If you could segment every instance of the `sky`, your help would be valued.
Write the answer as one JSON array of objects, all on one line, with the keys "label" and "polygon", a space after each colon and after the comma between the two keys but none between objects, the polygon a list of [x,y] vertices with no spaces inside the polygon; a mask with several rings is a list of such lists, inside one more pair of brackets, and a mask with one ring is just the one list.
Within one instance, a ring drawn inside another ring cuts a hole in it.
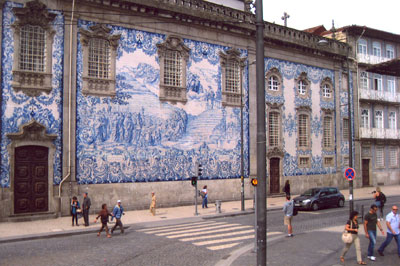
[{"label": "sky", "polygon": [[400,0],[385,0],[381,1],[361,0],[337,0],[333,1],[319,0],[281,0],[277,1],[267,0],[263,0],[263,16],[265,21],[275,23],[284,26],[284,22],[281,18],[286,11],[289,14],[288,27],[300,30],[302,30],[323,24],[327,30],[331,29],[333,20],[336,28],[352,25],[364,26],[396,34],[400,34]]}]

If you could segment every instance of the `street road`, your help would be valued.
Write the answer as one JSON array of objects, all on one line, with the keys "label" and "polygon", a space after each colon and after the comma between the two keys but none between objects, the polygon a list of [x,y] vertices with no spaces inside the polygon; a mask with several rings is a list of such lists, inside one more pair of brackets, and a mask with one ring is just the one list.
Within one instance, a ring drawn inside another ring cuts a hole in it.
[{"label": "street road", "polygon": [[[118,230],[111,239],[107,239],[104,232],[99,238],[95,233],[10,243],[0,244],[0,265],[36,266],[43,265],[149,265],[222,265],[238,254],[238,249],[246,249],[234,260],[233,265],[243,266],[256,264],[256,255],[252,253],[254,240],[254,215],[244,215],[232,217],[205,219],[199,217],[154,223],[140,224],[131,225],[122,236]],[[267,255],[268,265],[333,265],[338,264],[339,251],[342,247],[340,240],[340,232],[309,233],[328,227],[343,226],[348,217],[348,204],[343,208],[336,208],[321,210],[314,212],[301,212],[294,219],[294,238],[284,238],[287,229],[283,226],[283,216],[281,210],[269,211],[267,215]],[[395,246],[393,242],[386,252],[385,265],[400,265],[391,263],[392,258],[400,259],[394,256]],[[400,197],[390,197],[386,209],[390,209],[390,204],[400,201]],[[355,252],[352,247],[348,254],[349,261],[355,261]],[[356,206],[364,203],[366,212],[372,201],[355,202]],[[365,238],[362,242],[363,253],[367,252]],[[383,241],[378,238],[378,245]],[[308,252],[314,250],[323,252]]]}]

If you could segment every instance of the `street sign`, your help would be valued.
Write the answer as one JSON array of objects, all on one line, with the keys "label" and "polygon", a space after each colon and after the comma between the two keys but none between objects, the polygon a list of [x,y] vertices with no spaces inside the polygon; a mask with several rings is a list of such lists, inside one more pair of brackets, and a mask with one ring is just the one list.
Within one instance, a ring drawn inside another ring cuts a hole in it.
[{"label": "street sign", "polygon": [[346,178],[350,181],[354,179],[356,177],[356,173],[354,169],[349,167],[349,168],[346,169],[344,173],[345,177]]}]

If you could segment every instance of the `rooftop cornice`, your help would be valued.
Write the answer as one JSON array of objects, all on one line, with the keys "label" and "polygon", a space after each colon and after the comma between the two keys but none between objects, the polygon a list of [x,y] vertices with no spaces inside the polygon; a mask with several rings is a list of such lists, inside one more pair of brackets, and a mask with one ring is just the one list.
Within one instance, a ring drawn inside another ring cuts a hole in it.
[{"label": "rooftop cornice", "polygon": [[[110,10],[123,10],[126,12],[137,12],[166,19],[172,19],[184,22],[242,35],[255,37],[255,15],[251,13],[200,0],[99,0],[80,0],[80,3],[85,3],[96,6],[100,5],[105,6]],[[347,55],[350,48],[347,44],[334,40],[318,36],[302,31],[267,22],[264,22],[265,27],[264,32],[264,39],[266,44],[273,44],[282,46],[321,56],[325,56],[339,60],[343,60]],[[323,47],[318,44],[321,39],[325,39],[325,44]]]}]

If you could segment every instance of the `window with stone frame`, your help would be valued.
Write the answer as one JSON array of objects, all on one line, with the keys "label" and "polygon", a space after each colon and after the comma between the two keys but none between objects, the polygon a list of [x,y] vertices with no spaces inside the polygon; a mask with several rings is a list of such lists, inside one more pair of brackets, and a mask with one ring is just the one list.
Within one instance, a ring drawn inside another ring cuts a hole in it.
[{"label": "window with stone frame", "polygon": [[325,115],[323,119],[323,148],[326,149],[332,149],[333,145],[333,133],[332,135],[333,130],[333,126],[332,120],[333,122],[332,116],[328,115]]},{"label": "window with stone frame", "polygon": [[324,162],[323,160],[324,167],[330,167],[334,166],[334,160],[333,156],[324,156]]},{"label": "window with stone frame", "polygon": [[187,85],[186,74],[187,62],[189,58],[189,53],[190,49],[185,45],[182,37],[171,35],[162,43],[157,44],[160,68],[160,84],[159,97],[160,101],[180,102],[185,103],[187,100]]},{"label": "window with stone frame", "polygon": [[375,128],[382,129],[384,128],[383,113],[383,111],[381,110],[376,110],[375,113]]},{"label": "window with stone frame", "polygon": [[397,129],[397,127],[396,112],[394,111],[390,111],[389,114],[388,119],[389,125],[389,129]]},{"label": "window with stone frame", "polygon": [[384,147],[382,146],[376,146],[375,151],[375,164],[376,168],[383,168],[385,164],[384,163]]},{"label": "window with stone frame", "polygon": [[279,146],[280,142],[280,113],[276,112],[270,112],[268,118],[268,129],[269,145],[270,147],[274,147]]},{"label": "window with stone frame", "polygon": [[303,150],[310,150],[310,134],[311,136],[310,127],[310,122],[311,110],[310,108],[305,106],[301,106],[301,107],[296,108],[297,114],[297,134],[298,142],[297,140],[298,149]]},{"label": "window with stone frame", "polygon": [[222,75],[222,102],[223,106],[239,106],[244,103],[242,98],[243,96],[243,74],[246,58],[241,57],[241,52],[237,49],[230,49],[224,52],[222,50],[220,53],[220,59]]},{"label": "window with stone frame", "polygon": [[282,92],[282,77],[278,69],[276,68],[271,68],[266,74],[266,78],[265,76],[266,82],[266,89],[267,93],[274,95],[280,95]]},{"label": "window with stone frame", "polygon": [[91,95],[109,97],[114,97],[116,94],[116,60],[117,50],[121,36],[120,34],[111,34],[112,29],[109,28],[103,24],[95,24],[97,25],[90,26],[88,30],[81,28],[79,30],[83,56],[82,91],[83,95]]},{"label": "window with stone frame", "polygon": [[322,99],[328,101],[332,101],[334,93],[332,80],[329,78],[324,78],[321,83],[322,97]]},{"label": "window with stone frame", "polygon": [[310,94],[310,86],[311,82],[308,80],[307,75],[305,72],[303,72],[295,79],[296,85],[297,83],[296,90],[296,95],[299,97],[304,98],[308,98]]},{"label": "window with stone frame", "polygon": [[46,6],[38,1],[32,1],[26,3],[24,7],[14,7],[12,10],[16,18],[14,23],[12,24],[14,41],[13,67],[12,74],[13,76],[11,86],[16,92],[21,91],[26,95],[35,97],[41,95],[43,91],[48,94],[52,91],[52,49],[54,36],[55,32],[52,26],[56,14],[49,12]]},{"label": "window with stone frame", "polygon": [[374,77],[373,82],[374,80],[374,90],[382,92],[383,91],[382,76],[378,74],[375,74]]},{"label": "window with stone frame", "polygon": [[389,167],[394,168],[398,168],[398,147],[390,147],[389,150]]}]

